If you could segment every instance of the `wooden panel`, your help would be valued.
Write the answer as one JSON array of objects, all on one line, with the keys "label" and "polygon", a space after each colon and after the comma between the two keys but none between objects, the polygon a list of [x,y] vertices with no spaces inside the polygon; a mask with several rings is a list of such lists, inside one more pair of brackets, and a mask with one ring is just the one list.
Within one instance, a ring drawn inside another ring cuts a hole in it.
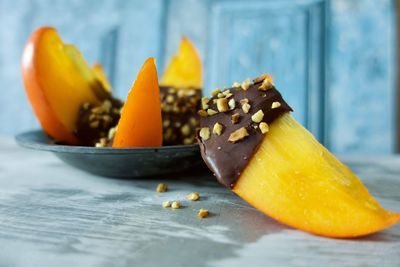
[{"label": "wooden panel", "polygon": [[209,63],[208,88],[224,85],[228,85],[237,80],[243,80],[248,77],[254,77],[261,73],[267,72],[272,74],[276,81],[276,84],[295,111],[294,116],[315,133],[318,137],[322,137],[322,117],[318,115],[323,113],[321,107],[324,81],[323,70],[324,63],[322,54],[324,43],[324,1],[299,1],[295,3],[286,1],[256,1],[250,2],[228,1],[221,1],[212,3],[211,9],[212,23],[208,55]]},{"label": "wooden panel", "polygon": [[335,153],[390,153],[394,151],[395,143],[395,47],[395,1],[383,0],[378,3],[373,0],[336,0],[331,2],[331,6],[329,63],[329,88],[327,97],[329,108],[326,120],[328,145]]},{"label": "wooden panel", "polygon": [[38,125],[24,94],[20,73],[20,58],[23,47],[28,37],[35,28],[44,25],[50,25],[56,27],[65,41],[76,44],[91,64],[97,60],[104,64],[114,86],[116,94],[124,98],[136,76],[139,69],[146,58],[150,56],[160,57],[161,47],[160,33],[162,29],[163,2],[161,0],[145,2],[139,0],[129,1],[118,0],[88,1],[82,1],[76,0],[67,2],[46,0],[25,1],[21,0],[0,0],[0,24],[9,26],[0,31],[0,43],[5,43],[5,49],[0,49],[0,84],[2,88],[7,88],[0,99],[0,105],[5,112],[0,112],[0,121],[8,126],[0,132],[5,133],[14,133],[33,128],[37,129]]}]

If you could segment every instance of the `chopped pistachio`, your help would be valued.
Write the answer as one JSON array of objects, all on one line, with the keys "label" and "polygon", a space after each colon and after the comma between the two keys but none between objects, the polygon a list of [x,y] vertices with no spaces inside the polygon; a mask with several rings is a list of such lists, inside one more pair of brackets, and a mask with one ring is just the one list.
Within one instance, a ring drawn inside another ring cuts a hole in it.
[{"label": "chopped pistachio", "polygon": [[209,104],[209,98],[205,97],[204,96],[201,100],[202,106],[202,108],[206,110],[207,109],[209,108],[208,102]]},{"label": "chopped pistachio", "polygon": [[204,128],[201,128],[199,134],[202,139],[206,141],[207,140],[210,138],[210,129],[206,127],[202,127]]},{"label": "chopped pistachio", "polygon": [[196,201],[200,199],[200,194],[196,192],[194,192],[190,193],[187,197],[187,199],[192,201]]},{"label": "chopped pistachio", "polygon": [[213,133],[218,135],[219,137],[222,133],[223,127],[223,125],[217,122],[217,123],[214,124],[213,129]]},{"label": "chopped pistachio", "polygon": [[218,95],[220,92],[221,94],[221,92],[220,88],[216,88],[216,89],[212,91],[211,95],[214,97]]},{"label": "chopped pistachio", "polygon": [[168,189],[166,184],[162,183],[161,183],[157,185],[156,191],[160,193],[168,191],[166,190]]},{"label": "chopped pistachio", "polygon": [[207,109],[207,114],[210,116],[212,116],[218,113],[218,112],[212,109]]},{"label": "chopped pistachio", "polygon": [[250,135],[245,127],[242,127],[238,129],[237,130],[230,134],[228,141],[235,143],[241,140],[242,140],[248,136]]},{"label": "chopped pistachio", "polygon": [[246,80],[242,82],[241,87],[243,90],[248,90],[249,86],[250,88],[251,83],[250,79],[246,79]]},{"label": "chopped pistachio", "polygon": [[165,208],[170,208],[172,203],[170,202],[172,201],[165,201],[162,203],[162,207]]},{"label": "chopped pistachio", "polygon": [[262,121],[264,116],[264,114],[262,110],[261,109],[259,110],[254,114],[251,117],[252,121],[258,123]]},{"label": "chopped pistachio", "polygon": [[229,110],[228,101],[226,98],[219,98],[217,101],[217,108],[219,112],[225,112]]},{"label": "chopped pistachio", "polygon": [[181,206],[179,201],[173,201],[171,205],[171,208],[174,209],[179,209]]},{"label": "chopped pistachio", "polygon": [[264,134],[268,132],[269,131],[269,127],[267,123],[263,122],[262,121],[259,125],[259,127],[262,133]]},{"label": "chopped pistachio", "polygon": [[273,102],[271,106],[271,109],[279,108],[281,105],[281,103],[279,102]]},{"label": "chopped pistachio", "polygon": [[240,114],[239,113],[235,113],[231,116],[231,120],[232,124],[234,124],[238,123],[238,122],[240,118]]},{"label": "chopped pistachio", "polygon": [[200,209],[197,215],[200,219],[206,218],[209,214],[209,211],[206,209]]}]

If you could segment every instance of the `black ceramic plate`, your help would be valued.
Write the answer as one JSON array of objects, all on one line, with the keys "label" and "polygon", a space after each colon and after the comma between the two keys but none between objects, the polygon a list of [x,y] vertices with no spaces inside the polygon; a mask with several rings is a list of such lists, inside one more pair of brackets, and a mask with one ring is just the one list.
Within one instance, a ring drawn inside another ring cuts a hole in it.
[{"label": "black ceramic plate", "polygon": [[158,175],[181,172],[193,168],[201,166],[202,162],[198,145],[183,145],[148,148],[130,148],[126,149],[106,148],[61,145],[57,144],[42,131],[31,131],[17,135],[16,140],[20,146],[32,149],[52,152],[63,161],[70,165],[85,171],[98,175],[112,177],[128,178]]}]

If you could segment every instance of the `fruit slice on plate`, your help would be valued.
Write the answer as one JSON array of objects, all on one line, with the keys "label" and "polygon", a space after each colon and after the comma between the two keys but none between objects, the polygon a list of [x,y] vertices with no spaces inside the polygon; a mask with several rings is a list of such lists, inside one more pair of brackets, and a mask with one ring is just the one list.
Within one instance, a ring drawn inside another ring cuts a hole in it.
[{"label": "fruit slice on plate", "polygon": [[291,109],[283,99],[272,83],[272,78],[268,75],[263,75],[252,81],[248,80],[221,93],[215,92],[209,103],[208,109],[199,111],[202,116],[200,123],[201,128],[198,135],[202,156],[209,167],[215,174],[218,180],[260,211],[285,224],[318,235],[339,238],[349,238],[367,235],[384,229],[400,221],[400,214],[385,210],[373,197],[359,179],[350,170],[325,148],[304,128],[290,115]]},{"label": "fruit slice on plate", "polygon": [[162,146],[162,129],[161,110],[157,72],[153,58],[147,59],[139,73],[129,93],[122,110],[121,117],[118,123],[112,146],[116,148],[139,147],[145,147]]},{"label": "fruit slice on plate", "polygon": [[29,39],[23,53],[22,62],[22,73],[26,92],[33,109],[43,128],[46,133],[56,140],[64,142],[68,144],[77,144],[80,142],[74,134],[75,129],[80,107],[85,103],[90,103],[94,105],[99,105],[109,94],[104,89],[101,83],[94,72],[87,63],[79,51],[72,45],[65,44],[59,36],[55,29],[48,27],[43,27],[34,32]]},{"label": "fruit slice on plate", "polygon": [[103,67],[100,63],[96,63],[92,65],[92,70],[98,81],[100,81],[106,91],[110,93],[112,92],[112,88],[111,84],[108,79]]},{"label": "fruit slice on plate", "polygon": [[177,54],[173,56],[162,76],[160,83],[161,86],[165,86],[179,88],[194,88],[201,89],[203,84],[202,79],[202,65],[201,60],[195,48],[187,37],[183,37],[180,44],[179,50]]},{"label": "fruit slice on plate", "polygon": [[195,48],[188,38],[182,38],[178,52],[172,58],[164,73],[160,82],[160,91],[163,122],[163,145],[170,145],[191,144],[196,143],[195,131],[198,126],[198,120],[197,111],[200,107],[202,80],[202,63]]}]

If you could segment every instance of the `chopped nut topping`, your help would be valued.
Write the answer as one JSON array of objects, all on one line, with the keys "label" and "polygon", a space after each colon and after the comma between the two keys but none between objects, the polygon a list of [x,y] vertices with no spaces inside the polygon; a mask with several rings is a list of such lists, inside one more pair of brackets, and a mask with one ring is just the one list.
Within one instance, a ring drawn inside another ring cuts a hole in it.
[{"label": "chopped nut topping", "polygon": [[106,147],[107,145],[107,139],[105,138],[100,138],[99,143],[98,141],[95,145],[95,147]]},{"label": "chopped nut topping", "polygon": [[156,189],[156,191],[160,193],[168,191],[166,190],[168,189],[166,184],[162,183],[158,184],[158,185]]},{"label": "chopped nut topping", "polygon": [[183,140],[183,144],[188,145],[189,144],[193,144],[194,143],[194,139],[191,137],[187,137],[189,138],[184,138]]},{"label": "chopped nut topping", "polygon": [[199,116],[203,117],[207,117],[208,116],[208,112],[205,110],[200,110],[197,112]]},{"label": "chopped nut topping", "polygon": [[222,93],[218,93],[217,96],[218,98],[222,98],[226,96]]},{"label": "chopped nut topping", "polygon": [[213,133],[218,135],[219,137],[222,133],[223,127],[223,125],[217,122],[217,123],[214,124],[213,129]]},{"label": "chopped nut topping", "polygon": [[242,140],[248,136],[249,136],[247,129],[244,127],[242,127],[230,134],[228,141],[235,143]]},{"label": "chopped nut topping", "polygon": [[85,110],[89,109],[90,105],[90,103],[89,102],[85,102],[83,105],[83,107]]},{"label": "chopped nut topping", "polygon": [[174,102],[174,97],[172,95],[168,95],[166,98],[166,102],[170,104]]},{"label": "chopped nut topping", "polygon": [[242,106],[242,109],[244,113],[248,113],[251,107],[250,104],[246,103],[245,102]]},{"label": "chopped nut topping", "polygon": [[171,201],[165,201],[162,203],[162,207],[164,208],[168,208],[171,207]]},{"label": "chopped nut topping", "polygon": [[92,113],[92,114],[89,115],[89,121],[92,121],[96,119],[97,117],[98,119],[98,115]]},{"label": "chopped nut topping", "polygon": [[229,100],[228,105],[230,110],[233,110],[235,107],[235,101],[233,98]]},{"label": "chopped nut topping", "polygon": [[164,120],[163,122],[163,126],[166,127],[168,127],[170,124],[171,123],[170,120]]},{"label": "chopped nut topping", "polygon": [[187,199],[192,201],[196,201],[200,199],[200,194],[196,192],[194,192],[190,193],[187,197]]},{"label": "chopped nut topping", "polygon": [[199,123],[197,119],[193,117],[191,117],[190,120],[190,124],[194,126],[197,126],[198,124]]},{"label": "chopped nut topping", "polygon": [[211,92],[213,93],[211,93],[213,97],[217,96],[220,92],[221,94],[221,90],[218,88],[216,88],[216,89]]},{"label": "chopped nut topping", "polygon": [[279,102],[273,102],[271,106],[271,109],[279,108],[281,105],[281,103]]},{"label": "chopped nut topping", "polygon": [[241,87],[243,90],[248,90],[249,86],[250,88],[251,83],[250,79],[246,79],[246,80],[242,82]]},{"label": "chopped nut topping", "polygon": [[108,139],[112,139],[115,135],[116,131],[116,127],[113,127],[109,129],[108,134]]},{"label": "chopped nut topping", "polygon": [[256,83],[264,81],[267,76],[268,76],[270,75],[263,73],[265,74],[262,74],[258,77],[254,79],[253,80],[254,83]]},{"label": "chopped nut topping", "polygon": [[219,98],[217,101],[217,108],[219,112],[225,112],[229,110],[228,101],[226,98]]},{"label": "chopped nut topping", "polygon": [[264,134],[268,132],[269,131],[269,127],[267,123],[263,122],[262,121],[259,125],[259,127],[262,133]]},{"label": "chopped nut topping", "polygon": [[203,110],[204,109],[208,109],[209,107],[208,102],[209,104],[209,99],[207,97],[203,97],[201,100]]},{"label": "chopped nut topping", "polygon": [[94,121],[89,124],[90,128],[97,128],[98,127],[100,122],[98,121]]},{"label": "chopped nut topping", "polygon": [[111,101],[107,99],[108,100],[105,100],[102,104],[102,108],[105,112],[109,113],[112,107],[112,105]]},{"label": "chopped nut topping", "polygon": [[97,114],[101,114],[102,112],[103,111],[101,106],[98,106],[91,109],[91,111],[92,113]]},{"label": "chopped nut topping", "polygon": [[174,209],[179,209],[181,206],[179,201],[173,201],[171,205],[171,208]]},{"label": "chopped nut topping", "polygon": [[231,120],[232,124],[234,124],[238,123],[240,118],[240,114],[239,113],[235,113],[231,116]]},{"label": "chopped nut topping", "polygon": [[204,140],[208,140],[210,137],[210,129],[206,127],[202,127],[204,128],[201,128],[199,133],[200,137]]},{"label": "chopped nut topping", "polygon": [[241,87],[241,84],[237,82],[234,82],[232,85],[233,88],[237,88]]},{"label": "chopped nut topping", "polygon": [[222,92],[224,96],[228,96],[230,94],[230,90],[228,89],[227,89]]},{"label": "chopped nut topping", "polygon": [[242,99],[240,100],[240,104],[242,105],[246,103],[249,103],[249,99],[247,98]]},{"label": "chopped nut topping", "polygon": [[200,209],[197,215],[200,219],[206,218],[209,214],[209,211],[206,209]]},{"label": "chopped nut topping", "polygon": [[181,129],[181,133],[185,136],[188,136],[190,134],[190,130],[191,130],[189,125],[188,124],[184,124],[186,125],[183,125]]},{"label": "chopped nut topping", "polygon": [[266,91],[273,88],[273,84],[267,77],[258,88],[258,89],[262,91]]},{"label": "chopped nut topping", "polygon": [[212,109],[208,109],[207,112],[207,114],[211,116],[217,114],[218,112]]},{"label": "chopped nut topping", "polygon": [[264,114],[262,110],[261,109],[259,110],[254,114],[251,117],[252,121],[258,123],[262,121],[264,116]]},{"label": "chopped nut topping", "polygon": [[218,99],[213,99],[213,104],[216,104]]},{"label": "chopped nut topping", "polygon": [[232,96],[234,95],[231,93],[229,93],[225,95],[225,99],[226,97],[227,99],[231,97]]}]

